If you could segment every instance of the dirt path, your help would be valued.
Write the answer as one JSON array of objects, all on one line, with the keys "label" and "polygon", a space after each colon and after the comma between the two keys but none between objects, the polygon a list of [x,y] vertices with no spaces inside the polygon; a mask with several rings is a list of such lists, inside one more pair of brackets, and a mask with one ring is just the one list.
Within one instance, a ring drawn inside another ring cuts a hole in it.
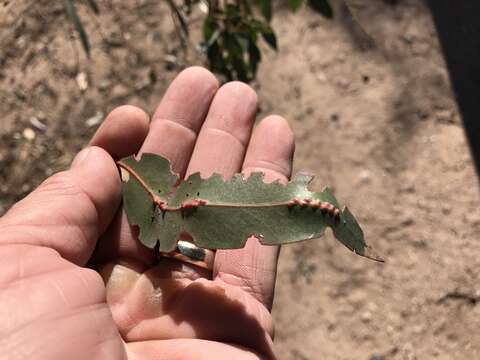
[{"label": "dirt path", "polygon": [[[274,112],[284,115],[290,120],[297,138],[296,169],[307,169],[319,175],[314,185],[318,191],[324,184],[330,184],[361,220],[368,240],[388,259],[383,266],[355,256],[334,241],[330,235],[318,241],[285,247],[282,252],[274,313],[276,320],[276,345],[281,359],[366,359],[480,359],[480,243],[477,238],[480,222],[478,182],[475,176],[430,17],[420,1],[404,0],[394,7],[381,0],[353,1],[359,21],[374,39],[374,46],[344,11],[337,11],[337,21],[330,22],[306,11],[293,15],[279,8],[274,21],[280,44],[279,54],[266,50],[257,85],[263,114]],[[98,24],[91,24],[93,54],[90,63],[72,43],[66,22],[57,20],[62,9],[44,0],[25,10],[21,25],[0,24],[0,112],[2,116],[0,131],[0,213],[47,175],[66,166],[96,128],[96,120],[120,103],[132,103],[152,111],[166,84],[186,61],[197,61],[192,54],[185,61],[171,32],[171,25],[154,1],[142,1],[140,6],[116,4],[111,13],[102,15]],[[87,88],[82,91],[82,75],[86,74]]]}]

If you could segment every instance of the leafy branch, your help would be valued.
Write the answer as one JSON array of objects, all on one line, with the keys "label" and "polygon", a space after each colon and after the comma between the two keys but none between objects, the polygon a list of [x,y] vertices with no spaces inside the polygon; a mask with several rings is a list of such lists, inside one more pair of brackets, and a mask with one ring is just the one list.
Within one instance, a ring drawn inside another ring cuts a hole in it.
[{"label": "leafy branch", "polygon": [[[263,39],[274,51],[278,48],[276,35],[270,24],[273,16],[272,0],[234,0],[230,1],[216,0],[166,0],[172,13],[173,19],[182,37],[188,37],[189,33],[188,19],[192,12],[194,7],[203,4],[207,6],[207,13],[204,19],[202,28],[203,40],[197,47],[206,57],[211,70],[222,75],[228,80],[236,79],[248,82],[254,79],[262,58],[259,46],[259,39]],[[88,56],[90,53],[90,46],[87,34],[77,12],[75,4],[76,0],[64,0],[65,13],[77,32],[83,47]],[[328,19],[333,17],[333,10],[328,0],[288,0],[287,4],[292,11],[296,11],[305,4]],[[96,0],[84,0],[95,14],[99,14],[99,8]]]},{"label": "leafy branch", "polygon": [[155,154],[144,154],[138,161],[133,155],[118,162],[122,174],[124,207],[130,224],[139,226],[139,239],[146,246],[152,248],[158,244],[161,251],[168,252],[173,250],[181,236],[188,235],[199,247],[215,249],[231,249],[243,247],[248,237],[255,236],[265,245],[281,245],[321,237],[326,227],[330,227],[338,240],[355,253],[379,261],[383,260],[365,243],[363,232],[348,208],[341,210],[337,200],[330,189],[326,188],[321,192],[310,192],[307,188],[313,176],[298,174],[288,185],[283,185],[278,182],[264,183],[262,173],[253,173],[247,180],[239,173],[227,182],[218,174],[202,180],[199,173],[193,174],[182,182],[176,174],[172,173],[169,161]]},{"label": "leafy branch", "polygon": [[[82,46],[86,52],[87,56],[90,56],[90,45],[88,37],[83,25],[78,15],[74,0],[63,0],[65,11],[67,17],[73,25],[75,29],[79,36]],[[85,0],[93,12],[98,15],[99,13],[99,8],[95,0]]]}]

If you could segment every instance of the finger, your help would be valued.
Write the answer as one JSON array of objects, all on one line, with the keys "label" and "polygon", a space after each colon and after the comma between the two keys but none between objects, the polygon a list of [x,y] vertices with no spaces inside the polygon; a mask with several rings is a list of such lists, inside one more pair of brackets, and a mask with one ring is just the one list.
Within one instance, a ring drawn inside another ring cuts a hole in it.
[{"label": "finger", "polygon": [[[141,148],[139,153],[155,153],[170,160],[173,171],[183,175],[185,171],[196,141],[197,134],[204,120],[213,97],[218,87],[218,81],[209,71],[199,67],[191,67],[180,73],[168,88],[152,119],[149,132]],[[113,225],[104,236],[100,247],[98,251],[97,262],[106,262],[117,257],[128,257],[142,262],[146,265],[152,265],[155,260],[154,251],[144,246],[137,239],[137,229],[129,226],[125,213],[121,211],[116,217]]]},{"label": "finger", "polygon": [[0,219],[0,244],[27,244],[50,247],[59,252],[62,257],[79,265],[84,265],[90,256],[100,235],[104,232],[114,215],[120,203],[120,181],[115,163],[109,154],[104,150],[98,147],[90,147],[81,151],[75,158],[70,170],[58,173],[49,178],[27,197],[13,206],[7,214]]},{"label": "finger", "polygon": [[[103,148],[112,155],[116,160],[137,153],[142,145],[148,133],[149,127],[149,122],[148,115],[141,109],[133,106],[125,105],[116,108],[108,115],[91,140],[90,145],[98,146]],[[121,226],[122,222],[128,223],[124,213],[120,207],[119,208],[108,231],[109,237],[108,241],[102,240],[95,252],[94,257],[91,261],[95,263],[103,261],[106,257],[111,255],[115,256],[119,253],[128,255],[128,251],[133,251],[133,253],[147,258],[151,252],[139,242],[130,242],[130,246],[125,249],[121,249],[122,243],[118,244],[115,239],[134,237],[133,230],[127,226]],[[114,254],[110,254],[112,247],[117,250]]]},{"label": "finger", "polygon": [[[257,95],[249,86],[239,82],[233,82],[225,85],[215,95],[206,119],[200,132],[187,171],[187,175],[199,171],[204,177],[216,172],[229,177],[240,170],[248,141],[254,121],[257,107]],[[182,265],[190,270],[184,273],[187,278],[189,272],[195,272],[199,275],[205,275],[203,269],[187,264]],[[171,269],[171,262],[162,261],[158,265],[160,273],[164,269]]]},{"label": "finger", "polygon": [[[228,284],[241,287],[250,293],[270,309],[272,304],[279,247],[275,246],[265,246],[260,244],[257,239],[251,238],[243,249],[233,250],[217,251],[214,266],[214,277],[216,281],[221,281]],[[265,176],[265,181],[270,182],[278,179],[281,183],[286,183],[291,173],[291,166],[294,149],[294,139],[293,134],[286,120],[278,116],[269,116],[259,123],[253,134],[246,155],[242,171],[247,176],[253,172],[263,172]]]},{"label": "finger", "polygon": [[264,359],[264,356],[261,356],[248,349],[237,345],[197,339],[174,339],[168,340],[147,341],[128,343],[127,346],[128,359],[147,360],[179,359],[179,355],[181,359],[211,360],[222,360],[226,359],[235,360],[257,360]]},{"label": "finger", "polygon": [[215,96],[205,122],[201,130],[187,170],[187,175],[197,172],[201,173],[203,177],[207,177],[214,173],[220,173],[227,179],[240,170],[253,126],[257,109],[257,96],[254,90],[246,84],[239,82],[231,82],[222,86]]},{"label": "finger", "polygon": [[257,96],[254,90],[244,83],[238,82],[231,82],[221,87],[213,100],[206,119],[199,134],[187,171],[186,176],[199,171],[203,177],[207,177],[214,173],[221,173],[226,179],[240,170],[257,110]]},{"label": "finger", "polygon": [[170,86],[154,114],[148,135],[140,152],[148,152],[157,154],[166,158],[170,161],[173,170],[183,176],[193,151],[198,132],[203,123],[211,102],[219,86],[216,78],[207,70],[200,67],[191,67],[180,73]]},{"label": "finger", "polygon": [[111,112],[106,118],[95,134],[90,142],[90,146],[98,146],[104,148],[115,159],[119,159],[137,153],[144,141],[147,135],[149,127],[149,121],[148,116],[142,109],[132,106],[127,105],[118,107]]}]

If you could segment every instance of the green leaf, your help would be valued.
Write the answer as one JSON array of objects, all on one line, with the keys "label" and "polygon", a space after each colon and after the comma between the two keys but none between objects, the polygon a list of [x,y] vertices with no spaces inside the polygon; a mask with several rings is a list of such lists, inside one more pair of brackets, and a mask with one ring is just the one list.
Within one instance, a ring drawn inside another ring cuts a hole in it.
[{"label": "green leaf", "polygon": [[308,0],[308,5],[315,11],[330,19],[333,18],[333,10],[328,0]]},{"label": "green leaf", "polygon": [[257,237],[261,243],[268,245],[286,244],[321,237],[326,227],[330,227],[338,240],[350,249],[358,254],[375,260],[382,261],[365,242],[363,233],[357,222],[348,209],[340,211],[338,202],[328,188],[321,192],[314,193],[306,189],[313,177],[301,173],[285,186],[277,182],[267,184],[263,182],[263,174],[254,172],[247,180],[239,173],[227,182],[218,173],[204,180],[197,172],[180,182],[178,176],[171,173],[170,164],[165,158],[151,154],[144,154],[140,160],[130,157],[117,162],[122,171],[124,207],[130,224],[139,226],[139,239],[145,245],[153,249],[159,242],[159,249],[166,252],[173,251],[181,234],[189,234],[197,245],[203,248],[218,249],[231,249],[243,247],[247,239],[252,236]]},{"label": "green leaf", "polygon": [[249,61],[250,65],[250,69],[252,76],[253,78],[257,72],[258,64],[261,60],[261,53],[258,47],[254,41],[250,40],[248,44]]},{"label": "green leaf", "polygon": [[180,28],[185,36],[189,36],[189,30],[187,22],[184,15],[180,9],[177,6],[174,1],[175,0],[167,0],[167,2],[170,7],[172,12],[180,25]]},{"label": "green leaf", "polygon": [[64,7],[68,18],[72,23],[80,38],[83,47],[88,57],[90,54],[90,45],[88,37],[77,13],[75,5],[72,0],[64,0]]},{"label": "green leaf", "polygon": [[272,18],[272,5],[271,0],[257,0],[257,3],[261,13],[266,20],[270,22]]},{"label": "green leaf", "polygon": [[98,15],[100,13],[98,5],[96,2],[96,0],[85,0],[94,13]]},{"label": "green leaf", "polygon": [[260,29],[262,36],[267,43],[268,44],[269,44],[272,49],[277,50],[277,41],[275,33],[274,33],[272,28],[270,26],[266,25],[267,26],[264,26]]},{"label": "green leaf", "polygon": [[208,15],[204,20],[202,28],[204,40],[206,42],[208,42],[218,27],[218,25],[216,22],[214,17],[210,15]]},{"label": "green leaf", "polygon": [[303,0],[288,0],[288,5],[291,10],[296,11],[300,8],[303,3]]},{"label": "green leaf", "polygon": [[158,211],[153,201],[169,201],[168,192],[172,189],[178,178],[171,173],[170,164],[166,159],[150,154],[143,154],[141,161],[137,162],[133,156],[122,160],[121,165],[122,179],[128,179],[129,174],[142,174],[138,178],[128,182],[123,188],[124,207],[128,213],[129,223],[138,225],[140,230],[139,237],[144,244],[154,246],[157,241],[156,226],[156,218]]}]

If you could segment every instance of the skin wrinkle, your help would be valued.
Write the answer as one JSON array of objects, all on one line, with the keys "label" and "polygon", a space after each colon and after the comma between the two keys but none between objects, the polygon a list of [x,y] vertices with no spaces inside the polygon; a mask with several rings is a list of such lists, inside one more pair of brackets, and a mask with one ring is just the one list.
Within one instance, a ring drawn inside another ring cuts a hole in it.
[{"label": "skin wrinkle", "polygon": [[207,131],[214,132],[221,134],[227,135],[227,136],[232,138],[237,142],[238,142],[243,150],[245,150],[247,144],[246,144],[240,139],[236,136],[230,131],[225,130],[217,127],[209,127],[204,130],[206,133]]},{"label": "skin wrinkle", "polygon": [[[98,336],[95,337],[96,341],[93,346],[95,347],[106,342],[113,340],[119,341],[119,334],[117,329],[110,329],[112,330],[107,338],[104,338],[105,334],[105,331],[103,331],[101,326],[93,326],[96,331]],[[99,325],[104,324],[102,323],[104,322],[99,319],[100,318],[102,314],[98,314],[97,312],[89,312],[89,314],[93,315],[94,319],[95,319],[97,324]],[[105,307],[109,315],[111,315],[111,312],[107,305]],[[101,341],[97,339],[102,339]],[[113,326],[113,321],[112,324]]]},{"label": "skin wrinkle", "polygon": [[68,299],[66,295],[64,290],[56,280],[55,279],[51,282],[52,284],[52,285],[55,289],[62,299],[64,303],[67,307],[71,306],[72,304]]},{"label": "skin wrinkle", "polygon": [[[56,320],[56,313],[59,316],[66,311],[68,312],[77,309],[76,311],[81,312],[88,308],[90,305],[95,304],[106,306],[104,302],[104,296],[96,297],[85,297],[82,292],[82,297],[87,298],[88,302],[73,305],[70,301],[62,288],[64,286],[55,279],[53,280],[48,280],[52,277],[43,275],[43,280],[47,281],[48,284],[58,291],[56,291],[67,306],[65,307],[56,307],[56,312],[41,312],[32,318],[24,319],[27,321],[22,325],[21,323],[12,330],[12,328],[8,329],[8,332],[23,331],[27,324],[37,322],[41,323],[51,319]],[[25,279],[17,282],[14,286],[10,286],[9,288],[13,295],[19,290],[21,294],[24,293],[29,294],[28,290],[31,286],[31,282],[36,280],[30,278],[30,280]],[[88,271],[94,274],[96,273],[92,270],[84,269],[74,266],[70,266],[70,267],[54,271],[59,275],[64,275],[62,276],[57,276],[57,279],[65,279],[69,272],[75,274],[79,272],[79,271],[84,272]],[[32,303],[39,300],[35,298],[31,298]],[[46,294],[52,294],[52,291],[47,291]],[[93,288],[90,284],[89,288]],[[56,301],[54,296],[53,301]]]},{"label": "skin wrinkle", "polygon": [[[44,272],[39,273],[35,273],[27,276],[24,275],[15,277],[12,279],[0,284],[0,289],[7,289],[8,287],[17,285],[19,282],[32,279],[46,275],[48,275],[51,273],[57,272],[60,270],[65,270],[66,266],[64,267],[54,268]],[[55,252],[59,259],[61,259],[60,255],[54,250],[49,247],[43,247],[43,246],[40,248],[52,250]],[[22,254],[22,258],[19,262],[23,264],[24,262],[23,259],[25,259],[27,255],[27,254],[23,255]],[[2,246],[15,246],[16,245],[6,244]],[[33,247],[35,245],[26,245],[28,246],[32,246]],[[22,268],[24,268],[25,267],[21,264]]]},{"label": "skin wrinkle", "polygon": [[[38,236],[34,233],[29,232],[29,228],[34,228],[41,226],[42,228],[51,226],[55,227],[58,225],[52,224],[23,224],[0,224],[0,230],[3,234],[7,233],[8,237],[12,237],[15,241],[14,242],[10,239],[4,242],[0,243],[0,246],[25,245],[39,246],[48,248],[49,246],[47,244],[43,244],[42,237]],[[32,243],[35,243],[37,245],[33,245],[28,242],[19,242],[15,236],[18,238],[29,238],[33,240]],[[9,229],[13,227],[13,231]],[[21,229],[17,229],[19,226]]]},{"label": "skin wrinkle", "polygon": [[[62,318],[66,318],[74,316],[84,312],[89,313],[92,309],[94,310],[98,308],[107,308],[106,304],[102,303],[97,303],[93,304],[86,304],[79,306],[77,306],[73,309],[68,309],[72,311],[62,313],[56,312],[44,313],[18,326],[13,329],[8,329],[8,333],[4,333],[0,339],[0,345],[2,341],[8,344],[11,340],[8,338],[15,338],[17,333],[26,332],[25,329],[34,326],[38,323],[40,324],[44,324],[48,322],[54,322]],[[23,337],[19,336],[20,340]],[[1,346],[2,350],[5,347]]]},{"label": "skin wrinkle", "polygon": [[[205,349],[217,348],[223,345],[213,341],[198,339],[190,340],[192,339],[173,339],[171,340],[165,340],[157,341],[158,347],[162,356],[154,356],[153,351],[152,353],[148,352],[152,360],[193,360],[223,360],[227,358],[234,360],[267,360],[267,358],[261,356],[251,349],[243,346],[228,342],[223,343],[228,346],[228,353],[221,357],[216,356]],[[144,344],[145,346],[145,342],[136,342],[129,344],[128,354],[137,353],[133,349]],[[191,346],[185,346],[191,341],[195,346],[193,352]],[[129,356],[128,360],[135,360],[138,358]],[[155,355],[159,355],[157,351],[155,351]]]},{"label": "skin wrinkle", "polygon": [[[127,333],[138,324],[138,320],[133,319],[135,318],[131,316],[130,309],[130,298],[133,291],[141,275],[139,275],[136,280],[131,282],[123,295],[113,302],[108,297],[108,287],[106,288],[107,298],[107,302],[111,309],[112,315],[114,319],[119,317],[123,320],[121,322],[122,324],[120,334],[123,338],[124,333]],[[114,274],[114,268],[110,275]],[[108,263],[105,267],[109,265]],[[104,280],[107,281],[107,279]]]},{"label": "skin wrinkle", "polygon": [[[138,321],[134,320],[130,313],[128,305],[128,301],[126,299],[125,303],[118,303],[114,305],[109,305],[112,312],[112,315],[118,313],[122,316],[123,321],[122,322],[121,329],[119,329],[119,333],[122,339],[126,340],[128,334],[134,327],[138,325]],[[116,316],[113,316],[114,321],[116,320]],[[121,308],[124,304],[123,309]],[[116,309],[120,308],[120,310]]]},{"label": "skin wrinkle", "polygon": [[[55,196],[62,195],[73,195],[77,193],[80,187],[72,182],[70,178],[69,171],[67,170],[55,174],[45,180],[36,190],[35,194],[47,194],[51,193]],[[69,193],[73,189],[74,191]]]},{"label": "skin wrinkle", "polygon": [[[70,179],[71,175],[64,172],[62,177],[58,176],[56,180],[62,180],[56,182],[52,185],[45,183],[38,188],[38,194],[43,194],[45,188],[54,187],[51,191],[67,190],[68,189],[73,191],[71,192],[62,192],[55,194],[58,195],[63,196],[68,198],[72,198],[71,203],[75,204],[77,203],[88,204],[93,205],[94,211],[93,213],[91,210],[86,210],[85,213],[90,213],[96,214],[92,222],[99,223],[100,218],[99,214],[99,210],[97,204],[89,193],[75,182],[75,179]],[[63,188],[55,188],[55,185],[61,184],[64,183],[70,184]],[[65,219],[67,223],[71,221],[64,216],[64,221]],[[95,239],[100,234],[95,234]],[[63,216],[64,214],[60,213],[59,215]],[[78,196],[80,199],[76,200]],[[81,199],[83,197],[87,199]]]},{"label": "skin wrinkle", "polygon": [[[107,304],[99,304],[98,308],[94,307],[93,310],[95,311],[88,311],[88,313],[97,325],[92,327],[97,334],[97,336],[92,337],[94,340],[94,342],[89,344],[89,349],[96,348],[103,346],[113,341],[121,343],[122,341],[119,336],[118,331],[112,326],[106,329],[111,331],[106,332],[102,326],[105,322],[100,318],[105,316],[110,317],[111,315],[110,311],[106,305]],[[105,359],[105,357],[86,357],[89,359]],[[93,354],[96,352],[92,351],[90,352]],[[77,314],[73,314],[70,316],[74,316]],[[119,349],[115,352],[119,353]],[[122,347],[115,347],[118,348],[122,349]],[[114,357],[116,358],[111,359],[118,359],[118,357]],[[104,335],[107,334],[107,336]]]},{"label": "skin wrinkle", "polygon": [[[62,244],[69,244],[71,254],[65,254],[70,255],[80,252],[83,244],[87,243],[89,237],[84,230],[73,224],[68,219],[62,225],[54,224],[12,224],[8,226],[0,226],[0,232],[2,229],[7,229],[11,227],[16,229],[12,232],[6,233],[11,237],[7,242],[0,245],[31,245],[35,242],[35,246],[50,247],[53,245],[49,243],[49,239],[45,238],[44,234],[50,232],[59,232],[58,229],[64,229],[65,235],[59,236],[64,239],[64,241],[55,245],[60,251],[66,247]],[[81,237],[81,241],[77,242],[77,247],[72,249],[72,242],[68,239]],[[30,241],[22,240],[20,239],[30,239]],[[73,233],[68,234],[73,229]],[[37,235],[39,232],[41,235]],[[54,230],[49,230],[53,228]]]},{"label": "skin wrinkle", "polygon": [[[112,357],[110,353],[106,354],[106,351],[109,351],[110,349],[106,350],[108,344],[112,342],[117,343],[121,342],[124,346],[124,342],[119,338],[118,334],[112,333],[109,337],[100,341],[94,343],[93,348],[94,348],[92,352],[94,357],[88,357],[89,360],[91,359],[108,360],[110,359],[115,360],[127,360],[126,350],[121,352],[123,353],[119,354],[119,349],[116,355],[121,355],[122,359],[117,356]],[[95,349],[99,349],[99,352],[95,351]],[[117,346],[113,348],[118,348]]]},{"label": "skin wrinkle", "polygon": [[[173,121],[186,121],[186,123],[181,125],[198,131],[198,129],[195,125],[195,121],[192,122],[187,119],[192,117],[192,113],[185,113],[185,105],[183,100],[171,99],[164,99],[161,104],[169,108],[169,112],[168,116],[157,114],[157,112],[155,113],[153,118],[156,119],[162,118],[169,119]],[[207,106],[203,104],[198,104],[199,107]],[[181,90],[180,93],[184,93]]]},{"label": "skin wrinkle", "polygon": [[[28,200],[43,200],[44,194],[56,191],[55,195],[65,202],[74,204],[81,203],[83,207],[91,207],[77,213],[76,215],[84,215],[80,223],[88,226],[78,226],[78,219],[71,219],[71,213],[67,214],[58,211],[55,218],[56,224],[34,223],[28,223],[24,224],[16,222],[16,213],[22,210],[24,202],[18,203],[17,207],[11,209],[2,219],[0,223],[0,229],[5,229],[11,227],[15,227],[18,232],[18,226],[29,234],[24,238],[37,239],[34,243],[41,244],[48,247],[50,239],[45,239],[44,234],[50,232],[56,232],[43,228],[50,226],[73,230],[74,234],[68,234],[68,230],[64,235],[59,237],[65,240],[58,245],[62,250],[72,245],[69,238],[79,238],[78,247],[69,251],[71,254],[62,254],[77,257],[83,245],[89,243],[89,239],[96,238],[100,235],[97,227],[87,225],[99,223],[100,217],[98,208],[90,194],[72,180],[69,173],[63,172],[56,175],[48,179],[38,188],[36,193]],[[86,234],[86,228],[95,232],[92,234]],[[29,244],[30,242],[20,241],[16,240],[15,243],[22,243]],[[9,219],[13,218],[14,222],[9,224]],[[91,214],[94,214],[93,219],[89,219]],[[63,246],[66,242],[69,246]],[[42,227],[37,230],[36,227]],[[41,236],[35,235],[40,233]]]},{"label": "skin wrinkle", "polygon": [[91,285],[86,277],[87,275],[91,277],[91,281],[96,283],[95,289],[96,288],[102,289],[96,301],[101,302],[106,302],[106,290],[102,279],[99,273],[93,270],[84,267],[81,271],[74,272],[74,274],[84,286],[84,291],[91,293],[90,289],[93,287]]},{"label": "skin wrinkle", "polygon": [[228,285],[238,286],[240,287],[253,296],[259,301],[263,303],[265,299],[260,285],[257,285],[255,282],[256,279],[252,279],[220,271],[218,272],[215,280],[219,280]]},{"label": "skin wrinkle", "polygon": [[[252,300],[251,296],[245,292],[238,291],[238,288],[225,288],[221,286],[212,287],[210,282],[204,279],[199,279],[199,280],[189,285],[189,287],[196,283],[205,286],[205,290],[215,293],[217,288],[222,292],[227,291],[227,296],[228,298],[245,306],[248,313],[255,318],[254,311],[262,311],[266,312],[267,310],[256,301],[255,304],[251,304]],[[148,318],[142,321],[136,329],[128,334],[131,340],[134,340],[142,334],[145,330],[150,331],[147,329],[154,326],[158,329],[165,327],[168,323],[169,316],[161,316],[161,318],[153,319],[155,318]],[[187,329],[183,328],[180,333],[169,331],[168,338],[178,336],[180,337],[195,336],[193,333],[189,335],[183,332]],[[182,291],[177,293],[183,297],[183,299],[179,299],[174,304],[178,304],[186,300],[185,295],[181,295]],[[182,322],[187,321],[185,324],[189,324],[186,317]],[[162,320],[162,322],[158,322],[158,320]],[[147,328],[144,328],[146,324]],[[156,335],[158,339],[158,334]]]},{"label": "skin wrinkle", "polygon": [[189,135],[193,136],[194,140],[197,136],[197,133],[193,127],[189,124],[190,125],[185,125],[181,119],[174,119],[176,120],[166,118],[162,118],[156,117],[152,122],[151,127],[159,127],[164,124],[166,124],[170,126],[176,127],[186,131]]},{"label": "skin wrinkle", "polygon": [[[119,304],[115,307],[121,309],[114,312],[112,311],[114,318],[120,317],[122,318],[121,325],[119,329],[120,333],[124,339],[128,338],[130,333],[144,321],[149,319],[147,313],[142,317],[138,316],[138,311],[132,311],[132,305],[135,309],[136,301],[135,297],[137,290],[137,288],[143,279],[141,278],[145,276],[143,273],[133,284],[130,288],[128,292],[124,295],[123,308]],[[126,318],[121,317],[125,316]]]},{"label": "skin wrinkle", "polygon": [[[245,163],[243,171],[247,173],[253,171],[250,169],[260,169],[256,171],[270,170],[274,172],[278,175],[283,174],[290,173],[290,167],[281,165],[277,162],[264,159],[257,159],[251,163]],[[278,178],[285,179],[287,178],[282,175]]]},{"label": "skin wrinkle", "polygon": [[[50,301],[55,302],[56,297],[49,298],[50,294],[57,293],[64,302],[67,308],[74,308],[73,304],[66,294],[64,288],[66,284],[59,280],[64,280],[65,275],[76,274],[79,272],[91,271],[93,273],[95,271],[86,269],[69,266],[64,268],[54,270],[48,273],[19,280],[11,284],[5,288],[12,296],[19,292],[23,292],[31,301],[31,305],[38,305],[40,310],[46,295]],[[42,281],[46,283],[45,286],[51,286],[57,291],[48,291],[42,294],[37,287],[33,289],[35,292],[31,292],[33,282],[42,282]],[[104,301],[104,297],[92,297],[88,303],[101,303]],[[49,274],[54,273],[58,276],[51,279]],[[85,294],[81,293],[81,297],[85,298]],[[45,297],[36,298],[40,295]],[[55,310],[59,310],[62,308],[58,308]],[[92,288],[92,285],[87,287]]]}]

